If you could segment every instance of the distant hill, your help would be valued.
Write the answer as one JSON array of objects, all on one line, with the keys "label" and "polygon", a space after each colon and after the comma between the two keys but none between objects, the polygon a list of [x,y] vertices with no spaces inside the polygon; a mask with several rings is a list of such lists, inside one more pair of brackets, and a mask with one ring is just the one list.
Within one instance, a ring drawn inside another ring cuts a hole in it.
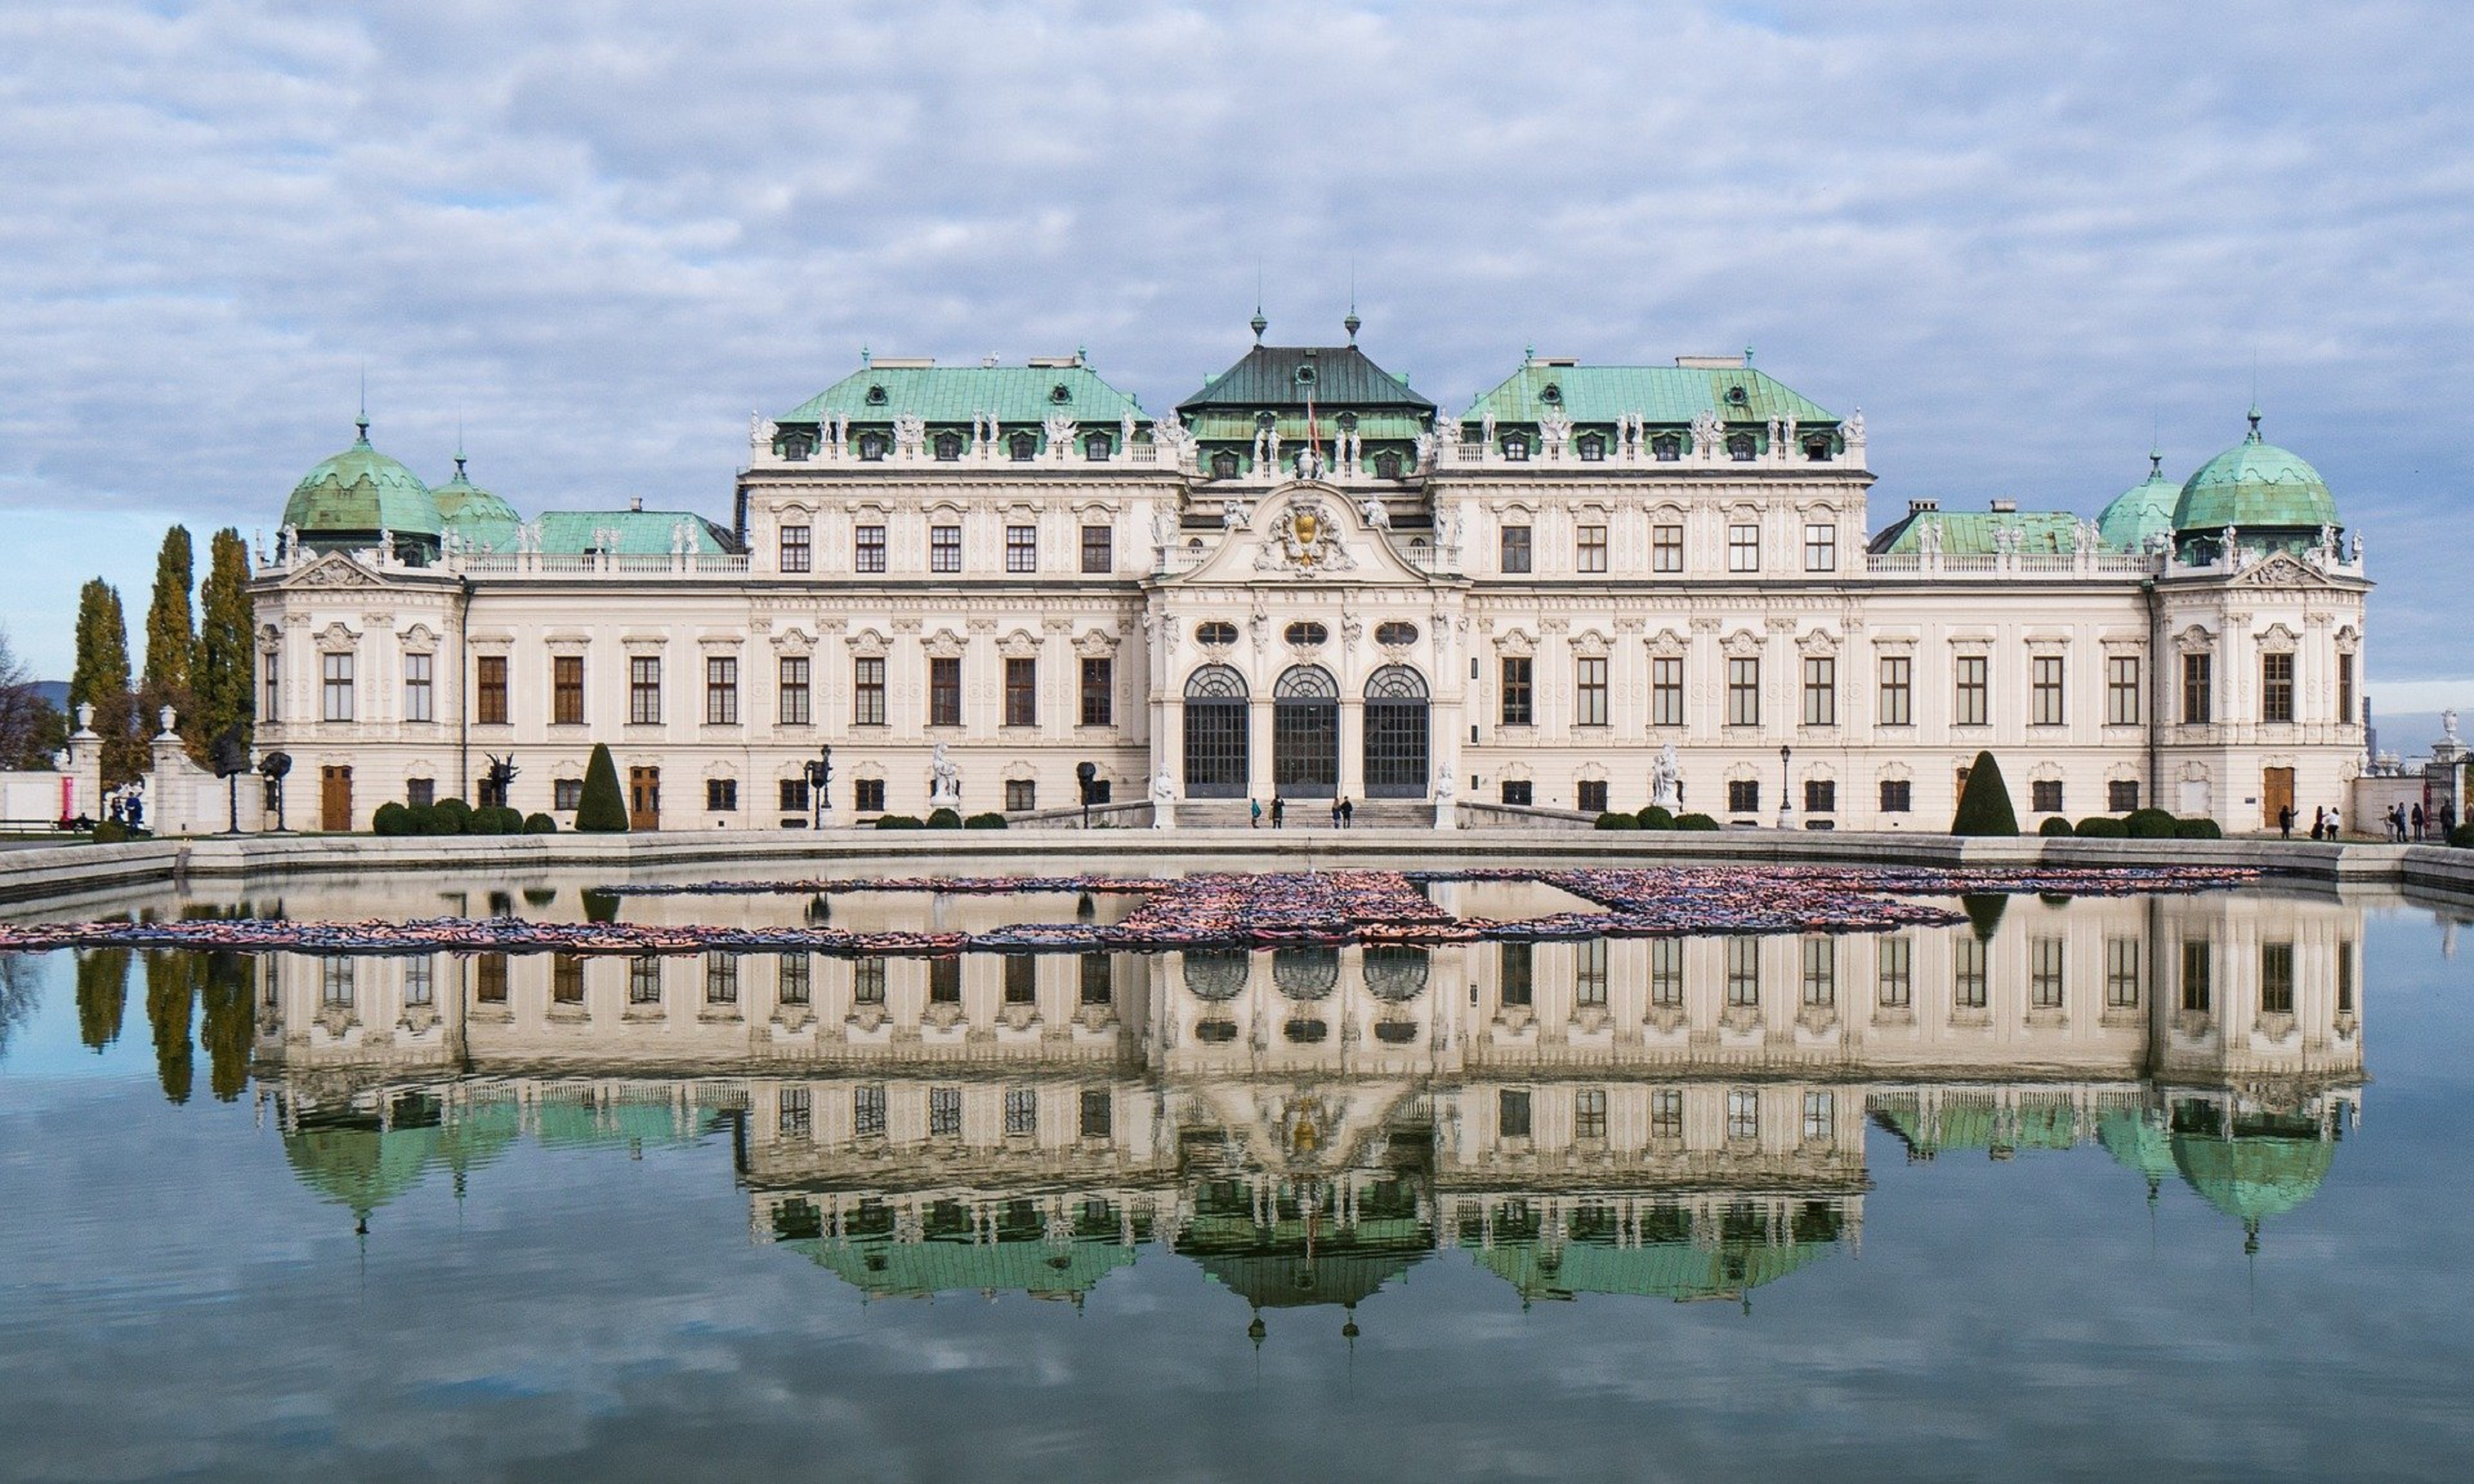
[{"label": "distant hill", "polygon": [[57,709],[65,710],[69,686],[67,682],[43,681],[34,682],[33,690]]}]

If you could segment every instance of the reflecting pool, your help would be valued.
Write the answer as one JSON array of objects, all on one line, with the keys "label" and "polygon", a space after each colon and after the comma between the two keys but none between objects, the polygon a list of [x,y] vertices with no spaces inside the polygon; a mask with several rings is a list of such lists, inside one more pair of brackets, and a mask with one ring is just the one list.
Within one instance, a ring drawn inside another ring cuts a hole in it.
[{"label": "reflecting pool", "polygon": [[[1815,1462],[1843,1474],[2463,1477],[2474,1463],[2474,1300],[2463,1253],[2474,1113],[2462,907],[2274,885],[2184,896],[1969,898],[1965,922],[1875,933],[858,958],[798,953],[373,955],[83,949],[0,958],[0,1474],[15,1477],[440,1475],[1242,1478],[1725,1477]],[[457,915],[944,930],[1125,918],[1124,895],[587,896],[594,878],[513,883],[316,880],[85,903],[73,914],[318,919]],[[1506,921],[1572,910],[1543,888],[1468,884],[1436,896],[1447,911]]]}]

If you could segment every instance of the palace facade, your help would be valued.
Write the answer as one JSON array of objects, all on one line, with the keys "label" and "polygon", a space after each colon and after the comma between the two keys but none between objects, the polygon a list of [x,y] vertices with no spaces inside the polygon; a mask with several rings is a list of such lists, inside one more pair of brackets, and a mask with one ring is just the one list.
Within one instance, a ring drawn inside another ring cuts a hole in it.
[{"label": "palace facade", "polygon": [[1613,367],[1532,356],[1467,410],[1445,411],[1346,344],[1273,347],[1257,343],[1166,417],[1150,413],[1077,355],[1001,367],[878,357],[778,418],[756,418],[727,524],[680,509],[520,513],[457,471],[435,489],[361,438],[303,478],[255,570],[259,747],[294,757],[295,822],[361,828],[386,801],[487,797],[493,758],[517,767],[507,802],[571,822],[592,746],[611,746],[639,827],[783,829],[957,807],[1029,816],[1094,801],[1198,826],[1245,824],[1249,802],[1354,800],[1363,821],[1453,826],[1480,805],[1593,811],[1652,802],[1652,767],[1673,746],[1684,806],[1735,825],[1943,830],[1976,754],[1999,757],[2025,825],[2153,805],[2258,830],[2283,806],[2341,808],[2362,764],[2365,565],[2319,474],[2258,429],[2178,484],[2152,468],[2098,516],[1919,501],[1876,532],[1863,416],[1831,414],[1736,355]]}]

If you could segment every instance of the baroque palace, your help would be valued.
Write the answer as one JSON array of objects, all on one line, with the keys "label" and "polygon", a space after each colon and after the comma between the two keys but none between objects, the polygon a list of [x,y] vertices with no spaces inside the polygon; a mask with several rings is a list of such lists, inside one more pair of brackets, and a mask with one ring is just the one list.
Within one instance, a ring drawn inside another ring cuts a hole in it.
[{"label": "baroque palace", "polygon": [[955,807],[1029,815],[1093,802],[1145,803],[1183,825],[1243,825],[1250,802],[1351,800],[1375,822],[1455,825],[1475,805],[1637,809],[1671,762],[1684,806],[1738,825],[1942,829],[1978,750],[2000,757],[2025,822],[2157,806],[2256,830],[2287,805],[2341,809],[2363,760],[2364,562],[2321,477],[2258,428],[2177,485],[2161,465],[2092,520],[1999,500],[1963,512],[1921,500],[1874,532],[1863,416],[1831,414],[1737,356],[1678,357],[1672,366],[1594,366],[1533,355],[1465,411],[1446,412],[1346,343],[1270,347],[1258,311],[1253,347],[1168,415],[1152,415],[1076,355],[1004,367],[878,357],[778,418],[755,418],[729,523],[643,506],[522,515],[456,471],[434,489],[362,437],[302,479],[255,572],[259,747],[291,753],[323,828],[363,827],[386,801],[488,797],[492,759],[518,768],[506,802],[570,821],[593,745],[612,747],[638,827],[784,828]]}]

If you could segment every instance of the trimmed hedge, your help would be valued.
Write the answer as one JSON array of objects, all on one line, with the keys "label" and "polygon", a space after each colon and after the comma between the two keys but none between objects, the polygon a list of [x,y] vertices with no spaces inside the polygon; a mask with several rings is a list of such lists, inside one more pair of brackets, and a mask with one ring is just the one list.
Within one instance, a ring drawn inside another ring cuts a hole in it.
[{"label": "trimmed hedge", "polygon": [[573,828],[578,832],[623,833],[630,829],[626,797],[622,793],[613,757],[606,744],[595,744],[590,756]]},{"label": "trimmed hedge", "polygon": [[528,835],[540,834],[546,835],[558,833],[558,826],[554,817],[548,813],[537,812],[524,818],[521,832]]},{"label": "trimmed hedge", "polygon": [[2460,825],[2450,831],[2447,843],[2453,847],[2474,849],[2474,823]]},{"label": "trimmed hedge", "polygon": [[1636,815],[1637,826],[1642,829],[1655,830],[1672,829],[1676,827],[1676,819],[1672,811],[1662,805],[1649,804],[1638,810]]},{"label": "trimmed hedge", "polygon": [[1958,836],[2016,836],[2020,833],[2015,809],[1997,761],[1989,751],[1980,751],[1974,761],[1956,809],[1950,833]]},{"label": "trimmed hedge", "polygon": [[925,820],[925,827],[935,829],[961,828],[962,821],[958,812],[951,808],[936,808]]},{"label": "trimmed hedge", "polygon": [[2222,839],[2222,829],[2215,820],[2208,818],[2180,819],[2173,823],[2172,837],[2183,839]]},{"label": "trimmed hedge", "polygon": [[963,822],[963,827],[971,829],[1003,829],[1008,827],[1009,822],[1002,812],[982,812],[967,817]]},{"label": "trimmed hedge", "polygon": [[2057,816],[2044,820],[2037,830],[2041,837],[2065,837],[2074,834],[2074,827],[2068,820]]},{"label": "trimmed hedge", "polygon": [[873,826],[880,829],[918,829],[926,827],[923,822],[915,816],[889,814],[879,816]]},{"label": "trimmed hedge", "polygon": [[2122,839],[2127,837],[2127,828],[2123,819],[2108,816],[2095,816],[2079,821],[2073,832],[2077,836],[2083,838]]},{"label": "trimmed hedge", "polygon": [[407,807],[402,803],[391,802],[379,805],[373,816],[373,833],[382,836],[402,836],[414,833]]},{"label": "trimmed hedge", "polygon": [[1678,816],[1675,820],[1673,828],[1683,831],[1716,831],[1723,828],[1714,818],[1705,813],[1695,812]]},{"label": "trimmed hedge", "polygon": [[465,834],[473,832],[472,827],[474,812],[471,805],[460,798],[451,797],[436,801],[432,807],[433,817],[442,826],[433,832],[441,834]]},{"label": "trimmed hedge", "polygon": [[101,845],[127,843],[134,837],[125,822],[107,819],[94,826],[90,843]]},{"label": "trimmed hedge", "polygon": [[1600,813],[1595,823],[1595,828],[1602,830],[1637,830],[1641,826],[1632,814],[1613,811]]},{"label": "trimmed hedge", "polygon": [[2173,838],[2176,833],[2176,822],[2173,816],[2161,808],[2147,807],[2131,811],[2125,818],[2127,837],[2135,839],[2161,839]]}]

